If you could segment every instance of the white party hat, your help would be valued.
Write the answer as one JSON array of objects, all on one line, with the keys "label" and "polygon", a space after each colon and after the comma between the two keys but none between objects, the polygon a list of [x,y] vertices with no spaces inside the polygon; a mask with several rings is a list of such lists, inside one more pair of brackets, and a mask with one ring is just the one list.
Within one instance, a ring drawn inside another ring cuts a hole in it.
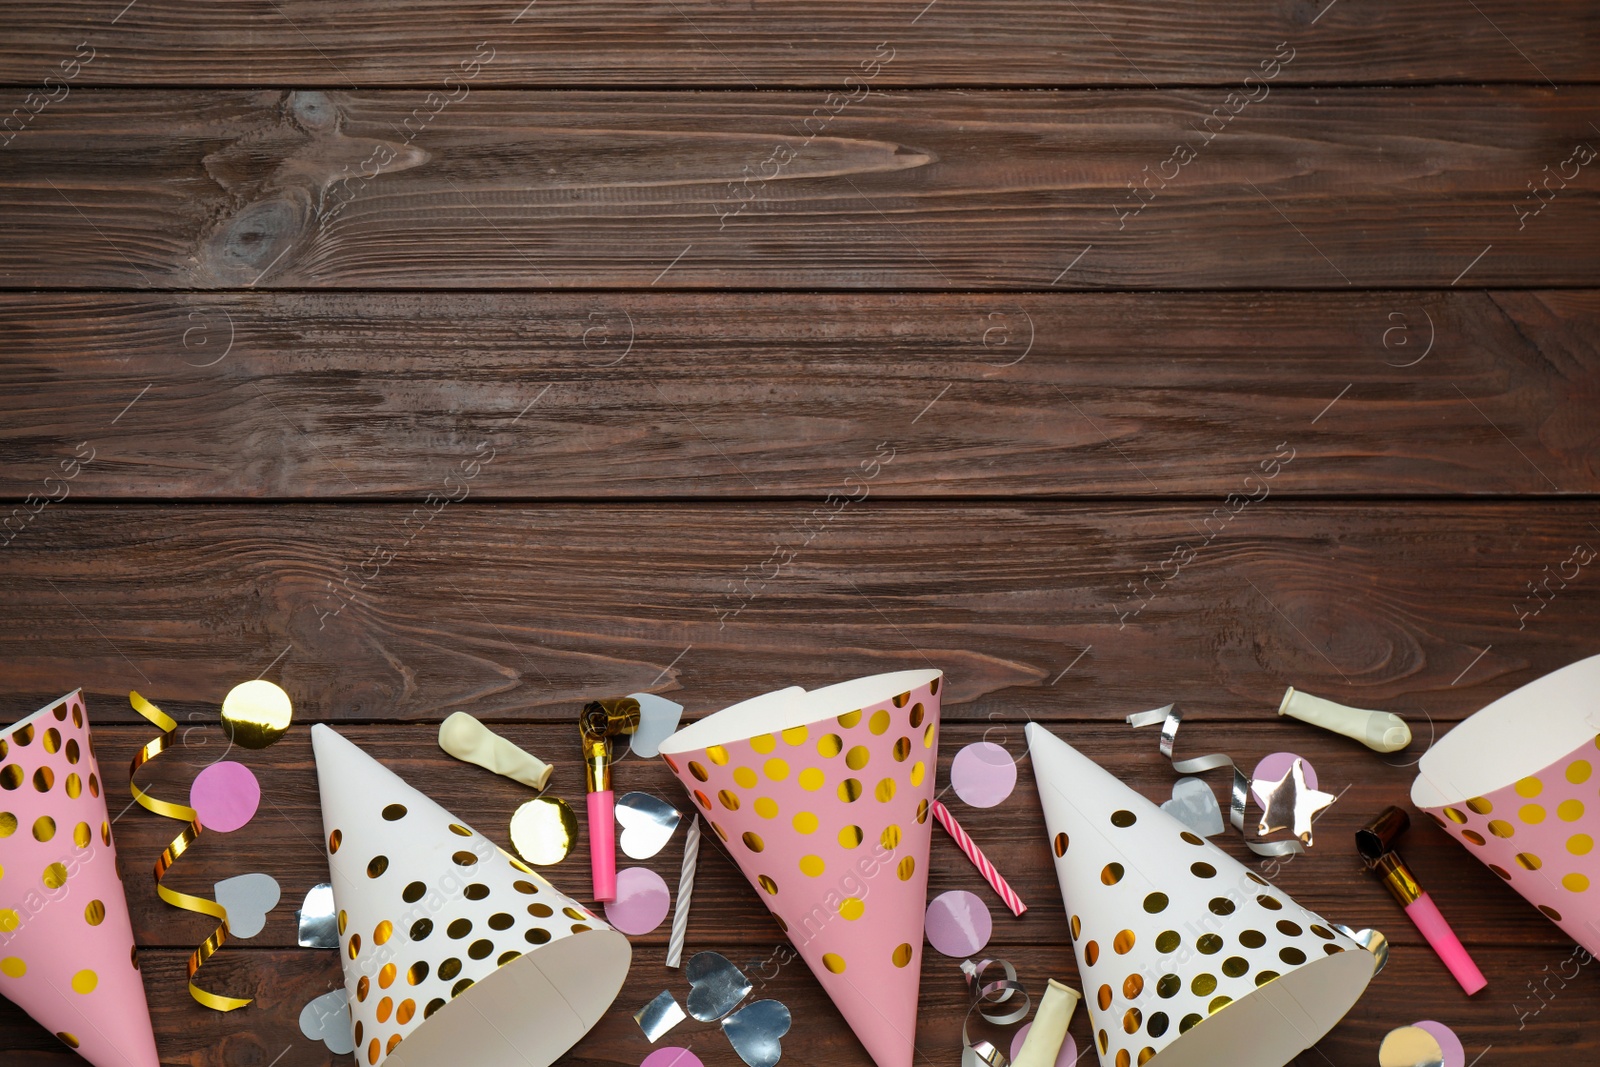
[{"label": "white party hat", "polygon": [[1374,974],[1375,957],[1327,923],[1037,724],[1028,724],[1026,734],[1102,1067],[1127,1067],[1155,1062],[1161,1067],[1281,1067],[1328,1032],[1354,1006]]},{"label": "white party hat", "polygon": [[328,727],[317,724],[312,731],[347,990],[349,995],[358,1064],[427,1067],[449,1062],[468,1067],[546,1067],[576,1043],[604,1014],[621,988],[632,958],[628,939]]}]

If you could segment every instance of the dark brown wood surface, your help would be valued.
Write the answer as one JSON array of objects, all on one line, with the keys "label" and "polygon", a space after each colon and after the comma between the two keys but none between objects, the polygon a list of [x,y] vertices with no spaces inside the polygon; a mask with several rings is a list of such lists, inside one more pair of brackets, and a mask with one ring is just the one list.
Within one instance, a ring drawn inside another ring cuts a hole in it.
[{"label": "dark brown wood surface", "polygon": [[1280,89],[1261,83],[1255,104],[1229,88],[1110,92],[862,91],[857,102],[806,92],[467,92],[458,98],[398,91],[81,91],[39,113],[5,150],[9,181],[0,191],[9,238],[0,248],[0,288],[593,288],[903,288],[980,290],[1121,287],[1160,289],[1587,286],[1600,268],[1600,158],[1600,88],[1503,87]]},{"label": "dark brown wood surface", "polygon": [[1267,450],[1288,440],[1297,458],[1271,486],[1273,497],[1337,493],[1402,497],[1495,493],[1594,493],[1600,486],[1594,459],[1600,398],[1600,293],[1586,290],[1331,294],[665,294],[657,293],[0,295],[0,330],[11,342],[0,366],[0,450],[24,461],[0,466],[0,491],[20,497],[37,489],[50,460],[90,441],[96,457],[70,485],[70,499],[420,497],[487,441],[495,459],[470,486],[471,500],[822,496],[887,439],[896,452],[870,484],[871,497],[1225,497],[1259,464],[1238,445]]},{"label": "dark brown wood surface", "polygon": [[93,85],[438,86],[487,43],[494,57],[476,76],[481,83],[504,86],[839,87],[880,50],[893,59],[874,75],[876,85],[997,86],[1237,84],[1286,38],[1301,48],[1285,80],[1314,84],[1387,84],[1424,81],[1567,83],[1600,81],[1600,38],[1591,8],[1581,0],[1557,0],[1530,6],[1510,0],[1477,0],[1471,5],[1425,0],[1373,8],[1331,0],[1255,0],[1235,5],[1121,4],[1106,0],[841,0],[792,6],[717,3],[712,0],[453,3],[442,0],[356,0],[334,6],[309,0],[226,6],[183,0],[63,0],[44,9],[10,6],[0,11],[0,82],[32,86],[86,40],[96,50],[77,81]]},{"label": "dark brown wood surface", "polygon": [[[1078,981],[1021,728],[1043,722],[1156,801],[1177,777],[1129,713],[1177,701],[1187,714],[1177,755],[1303,753],[1340,798],[1317,824],[1317,845],[1273,878],[1331,921],[1385,930],[1394,955],[1365,998],[1297,1067],[1367,1067],[1389,1029],[1433,1017],[1461,1034],[1469,1063],[1504,1067],[1600,1059],[1600,985],[1560,932],[1423,818],[1403,842],[1408,859],[1491,981],[1469,1001],[1350,849],[1351,830],[1408,791],[1417,757],[1456,721],[1538,675],[1600,650],[1600,578],[1567,562],[1600,546],[1600,26],[1589,3],[1276,1],[1239,6],[1046,2],[464,4],[56,0],[0,15],[0,723],[82,685],[87,695],[163,1063],[171,1067],[316,1067],[347,1062],[299,1033],[300,1007],[341,981],[336,953],[296,948],[294,909],[326,873],[308,724],[327,721],[498,842],[526,790],[442,754],[438,721],[466,709],[557,765],[556,793],[579,800],[572,721],[583,700],[648,689],[684,702],[690,718],[767,689],[931,664],[948,672],[939,788],[960,746],[987,738],[1021,759],[1018,790],[996,809],[953,808],[1031,906],[1013,921],[945,837],[935,834],[931,892],[966,888],[993,902],[993,943],[1036,994],[1050,977]],[[184,724],[181,743],[139,775],[157,795],[181,800],[199,768],[228,754],[260,775],[266,800],[247,828],[202,836],[169,877],[192,893],[251,870],[277,877],[285,894],[259,936],[227,944],[202,972],[208,987],[256,997],[250,1009],[221,1016],[189,999],[183,966],[210,926],[157,900],[150,868],[179,825],[126,803],[128,760],[155,732],[127,706],[136,688]],[[803,964],[774,964],[782,936],[726,857],[706,847],[689,942],[743,962],[795,1015],[783,1063],[867,1067],[864,1053]],[[625,991],[563,1065],[633,1067],[650,1051],[631,1014],[682,976],[663,967],[665,928],[639,938]],[[1407,716],[1417,741],[1390,758],[1274,714],[1285,686]],[[229,752],[215,710],[230,686],[263,673],[292,693],[298,725],[273,749]],[[930,950],[923,969],[918,1064],[955,1067],[966,1000],[956,963]],[[81,1061],[0,1000],[0,1064],[65,1067]],[[714,1067],[739,1063],[720,1032],[692,1021],[671,1034]],[[618,786],[680,798],[664,766],[627,759]],[[589,886],[583,846],[548,875],[576,896]],[[675,882],[682,839],[647,864]]]}]

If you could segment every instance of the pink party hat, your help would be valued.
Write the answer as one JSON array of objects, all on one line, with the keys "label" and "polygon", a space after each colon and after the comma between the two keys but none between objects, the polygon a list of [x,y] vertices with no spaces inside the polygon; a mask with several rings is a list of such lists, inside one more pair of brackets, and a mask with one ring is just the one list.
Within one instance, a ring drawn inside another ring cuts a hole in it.
[{"label": "pink party hat", "polygon": [[1600,950],[1600,772],[1600,655],[1554,671],[1496,700],[1453,728],[1421,758],[1411,800],[1483,863],[1592,954]]},{"label": "pink party hat", "polygon": [[0,735],[0,991],[95,1067],[159,1067],[158,1055],[137,960],[127,904],[117,867],[106,804],[81,690],[34,713]]},{"label": "pink party hat", "polygon": [[941,672],[925,670],[871,676],[812,691],[783,690],[732,706],[696,722],[663,741],[659,751],[689,791],[701,813],[820,982],[878,1067],[909,1067],[913,1062],[939,722]]},{"label": "pink party hat", "polygon": [[318,724],[312,731],[357,1064],[420,1067],[456,1062],[471,1067],[547,1067],[587,1033],[614,1001],[628,972],[632,950],[626,938],[424,794],[413,788],[329,727]]},{"label": "pink party hat", "polygon": [[1375,958],[1361,946],[1042,727],[1029,722],[1026,734],[1045,819],[1047,845],[1054,860],[1102,1067],[1281,1067],[1320,1039],[1351,1009],[1374,976]]}]

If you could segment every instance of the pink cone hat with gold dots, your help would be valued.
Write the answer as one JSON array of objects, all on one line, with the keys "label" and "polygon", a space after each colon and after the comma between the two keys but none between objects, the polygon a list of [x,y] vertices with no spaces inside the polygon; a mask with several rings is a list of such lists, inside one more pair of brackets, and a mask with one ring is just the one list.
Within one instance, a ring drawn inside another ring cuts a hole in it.
[{"label": "pink cone hat with gold dots", "polygon": [[547,1067],[586,1034],[612,1004],[628,972],[632,951],[626,938],[330,728],[319,724],[312,728],[326,839],[358,1064],[421,1067],[450,1063],[471,1067]]},{"label": "pink cone hat with gold dots", "polygon": [[75,691],[0,733],[0,992],[95,1067],[158,1067],[158,1056],[137,961],[128,909],[117,867],[104,794],[82,694]]},{"label": "pink cone hat with gold dots", "polygon": [[913,1060],[939,724],[941,671],[922,670],[875,675],[808,692],[793,687],[749,700],[699,720],[661,743],[660,753],[693,797],[694,803],[834,1002],[878,1067],[910,1067]]},{"label": "pink cone hat with gold dots", "polygon": [[1453,728],[1421,758],[1411,800],[1496,874],[1591,953],[1600,952],[1600,780],[1600,655],[1556,670],[1496,700]]}]

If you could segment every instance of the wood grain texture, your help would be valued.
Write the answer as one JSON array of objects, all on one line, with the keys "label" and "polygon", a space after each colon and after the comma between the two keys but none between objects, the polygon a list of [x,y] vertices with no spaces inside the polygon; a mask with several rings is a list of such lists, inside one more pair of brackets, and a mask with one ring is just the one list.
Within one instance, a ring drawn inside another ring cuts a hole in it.
[{"label": "wood grain texture", "polygon": [[[1468,1003],[1378,884],[1362,873],[1348,848],[1351,832],[1373,809],[1402,795],[1413,772],[1296,723],[1279,722],[1230,728],[1234,754],[1246,763],[1285,743],[1313,759],[1326,785],[1352,786],[1318,822],[1318,842],[1309,853],[1272,869],[1274,884],[1334,921],[1383,928],[1393,941],[1391,961],[1358,1009],[1318,1047],[1336,1064],[1362,1064],[1389,1028],[1422,1016],[1447,1020],[1475,1054],[1538,1009],[1522,1053],[1559,1048],[1570,1057],[1598,1047],[1583,979],[1569,983],[1576,968],[1560,933],[1437,829],[1423,822],[1404,839],[1407,855],[1490,979],[1489,989]],[[225,838],[201,839],[168,878],[175,885],[202,891],[211,881],[250,870],[271,873],[284,885],[284,898],[258,937],[226,946],[202,974],[212,986],[259,999],[248,1011],[226,1016],[194,1010],[183,994],[182,960],[205,925],[156,902],[140,858],[155,854],[173,823],[136,809],[117,822],[117,846],[137,921],[142,963],[166,1062],[220,1066],[343,1063],[297,1033],[299,1007],[342,981],[335,952],[294,950],[294,909],[306,889],[327,877],[308,732],[303,725],[272,750],[236,754],[261,775],[267,800],[251,825]],[[714,944],[760,981],[755,996],[782,999],[797,1019],[784,1053],[798,1062],[868,1063],[803,963],[788,961],[781,936],[752,891],[720,851],[708,845],[703,852],[688,951]],[[955,803],[962,819],[1031,906],[1020,921],[999,914],[988,952],[1013,961],[1036,994],[1050,976],[1080,987],[1029,765],[1015,720],[1003,742],[1022,757],[1017,791],[999,807],[979,811]],[[431,728],[347,727],[347,735],[401,775],[504,844],[506,818],[528,792],[511,783],[431,752]],[[649,1049],[629,1016],[664,987],[685,996],[682,974],[663,968],[664,930],[634,939],[635,962],[627,984],[605,1019],[564,1063],[636,1064]],[[1176,777],[1155,752],[1152,732],[1103,724],[1058,727],[1058,732],[1157,801]],[[965,1002],[955,962],[926,950],[918,1044],[931,1063],[952,1062]],[[170,792],[220,752],[220,731],[201,723],[189,740],[140,774],[142,785]],[[71,1061],[12,1007],[0,1005],[9,1063],[63,1065]],[[930,893],[961,888],[991,898],[978,876],[943,835],[935,832]],[[122,779],[115,769],[142,741],[145,730],[98,726],[96,749],[113,792]],[[616,772],[625,783],[677,801],[682,789],[659,762],[625,761]],[[710,1067],[738,1062],[714,1029],[689,1022],[670,1039],[693,1047]],[[504,729],[519,742],[545,754],[570,736],[566,726],[525,724]],[[582,850],[546,873],[561,887],[581,897],[588,874]],[[989,728],[974,724],[950,724],[941,744],[941,786],[953,752]],[[681,850],[681,836],[645,864],[672,880]],[[1087,1012],[1080,1012],[1073,1032],[1081,1048],[1090,1040]],[[571,761],[553,789],[574,800]],[[1543,1009],[1526,985],[1549,979]],[[1222,846],[1248,860],[1232,837],[1222,837]]]},{"label": "wood grain texture", "polygon": [[1161,289],[1584,286],[1600,273],[1593,157],[1600,88],[1278,89],[1262,84],[1259,102],[1218,90],[1100,92],[870,92],[820,105],[814,93],[471,92],[459,98],[403,92],[74,92],[9,145],[0,211],[14,222],[0,253],[0,287],[45,287],[818,288],[1020,289],[1123,287]]},{"label": "wood grain texture", "polygon": [[[887,438],[895,452],[870,485],[874,497],[1173,496],[1219,498],[1237,489],[1263,446],[1292,439],[1296,465],[1271,487],[1279,496],[1593,493],[1600,490],[1600,294],[1590,291],[1313,294],[789,294],[230,294],[0,295],[0,492],[17,506],[30,494],[69,494],[67,499],[424,497],[466,456],[494,456],[467,488],[473,500],[823,496]],[[70,457],[94,454],[69,485],[43,483]]]},{"label": "wood grain texture", "polygon": [[112,720],[134,721],[122,702],[129,687],[161,700],[215,705],[232,685],[273,665],[309,719],[436,722],[458,708],[489,718],[572,720],[577,704],[598,692],[685,691],[696,713],[775,687],[934,664],[950,675],[950,719],[1115,717],[1179,699],[1193,715],[1251,721],[1273,711],[1288,683],[1348,703],[1452,722],[1530,678],[1593,653],[1600,585],[1574,545],[1596,545],[1593,506],[1561,503],[1261,503],[1160,505],[1019,504],[1003,507],[898,504],[867,499],[828,510],[808,504],[555,506],[440,505],[440,510],[378,505],[64,507],[43,512],[0,555],[8,611],[0,619],[0,688],[30,708],[58,696],[65,680],[88,689]]},{"label": "wood grain texture", "polygon": [[1476,11],[1439,0],[1416,0],[1374,9],[1315,0],[1260,0],[1224,7],[1076,0],[857,2],[835,0],[792,7],[720,4],[711,0],[505,3],[357,0],[332,7],[309,0],[285,0],[262,6],[215,5],[189,0],[143,0],[123,13],[121,4],[66,0],[41,9],[7,8],[0,16],[0,82],[34,85],[85,40],[97,50],[75,81],[84,85],[436,86],[488,41],[495,57],[476,76],[478,84],[505,86],[835,86],[867,69],[859,65],[885,42],[894,58],[874,76],[880,85],[1001,86],[1236,84],[1283,40],[1295,41],[1303,53],[1285,79],[1314,84],[1386,84],[1423,81],[1593,82],[1600,79],[1600,41],[1590,9],[1578,0],[1560,0],[1531,7],[1506,0],[1477,0]]}]

